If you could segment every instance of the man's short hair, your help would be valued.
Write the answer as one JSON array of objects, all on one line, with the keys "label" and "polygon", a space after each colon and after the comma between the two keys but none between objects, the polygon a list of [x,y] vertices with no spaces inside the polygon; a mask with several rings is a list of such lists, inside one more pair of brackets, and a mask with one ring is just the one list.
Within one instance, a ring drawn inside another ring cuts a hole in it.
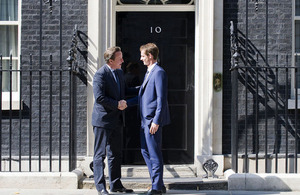
[{"label": "man's short hair", "polygon": [[113,61],[115,58],[115,53],[122,50],[121,49],[121,48],[117,46],[113,46],[115,47],[111,47],[107,49],[104,53],[104,59],[107,64],[111,58]]},{"label": "man's short hair", "polygon": [[157,60],[159,52],[159,50],[156,44],[152,43],[147,43],[147,44],[140,46],[140,51],[143,51],[144,50],[146,55],[147,55],[148,57],[149,53],[151,53],[155,61],[156,60]]}]

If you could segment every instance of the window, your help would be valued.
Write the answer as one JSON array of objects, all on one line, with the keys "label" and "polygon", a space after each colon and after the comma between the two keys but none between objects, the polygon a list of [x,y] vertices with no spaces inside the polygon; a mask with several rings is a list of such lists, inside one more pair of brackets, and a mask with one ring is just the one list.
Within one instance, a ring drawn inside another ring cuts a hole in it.
[{"label": "window", "polygon": [[18,78],[19,74],[13,71],[11,75],[9,71],[11,65],[13,70],[17,70],[19,67],[19,61],[20,39],[20,2],[17,0],[0,0],[0,55],[2,55],[2,109],[6,110],[10,108],[10,94],[12,94],[12,109],[19,109],[19,89]]}]

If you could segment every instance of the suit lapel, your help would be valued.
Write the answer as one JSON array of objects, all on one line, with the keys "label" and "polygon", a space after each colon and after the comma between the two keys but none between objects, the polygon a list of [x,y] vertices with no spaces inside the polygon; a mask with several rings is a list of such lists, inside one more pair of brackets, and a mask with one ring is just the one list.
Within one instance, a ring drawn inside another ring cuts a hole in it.
[{"label": "suit lapel", "polygon": [[118,86],[112,72],[111,71],[107,65],[104,66],[106,74],[107,72],[108,83],[111,83],[109,84],[114,86],[110,88],[111,87],[109,87],[112,92],[113,90],[113,94],[114,92],[117,99],[118,99],[120,95],[118,90]]},{"label": "suit lapel", "polygon": [[156,64],[149,74],[148,78],[147,79],[143,85],[142,86],[141,91],[142,93],[145,89],[151,77],[154,73],[154,72],[157,68],[158,64],[157,66]]},{"label": "suit lapel", "polygon": [[105,70],[109,76],[110,79],[113,84],[114,82],[114,88],[115,86],[117,90],[118,85],[117,87],[117,83],[113,75],[113,74],[109,68],[110,67],[106,67],[109,65],[105,65]]}]

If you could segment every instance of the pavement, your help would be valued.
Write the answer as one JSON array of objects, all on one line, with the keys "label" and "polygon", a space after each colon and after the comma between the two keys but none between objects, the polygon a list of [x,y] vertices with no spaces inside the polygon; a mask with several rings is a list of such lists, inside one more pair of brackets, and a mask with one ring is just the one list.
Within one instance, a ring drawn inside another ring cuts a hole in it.
[{"label": "pavement", "polygon": [[[164,182],[167,189],[167,195],[171,194],[192,195],[300,195],[300,175],[297,174],[293,175],[290,174],[282,175],[278,178],[273,179],[272,175],[269,174],[265,176],[259,175],[252,176],[248,174],[247,177],[242,174],[237,174],[231,182],[231,186],[234,184],[236,188],[229,188],[229,182],[227,177],[221,176],[218,178],[210,178],[205,179],[201,177],[196,177],[194,171],[191,167],[181,166],[168,166],[166,168]],[[94,185],[94,179],[87,177],[82,177],[82,174],[73,171],[72,173],[43,173],[12,173],[0,172],[0,195],[98,195]],[[122,182],[126,188],[134,189],[134,193],[128,193],[132,195],[146,195],[147,188],[152,185],[147,170],[145,166],[137,167],[139,166],[131,167],[126,168],[125,166],[123,173]],[[251,186],[254,188],[244,188],[246,183]],[[299,188],[290,186],[286,187],[288,183],[295,186],[299,186]],[[118,195],[125,194],[126,193],[110,193]],[[279,188],[284,184],[285,188]],[[250,178],[247,180],[244,178]]]},{"label": "pavement", "polygon": [[[10,189],[0,188],[0,195],[98,195],[97,191],[93,189]],[[198,190],[168,190],[166,194],[174,194],[189,195],[187,194],[196,195],[299,195],[300,193],[300,192],[291,192],[269,191],[241,191],[211,190],[204,190],[206,191]],[[135,195],[144,195],[147,191],[143,189],[138,189],[133,192],[128,194]],[[117,195],[125,194],[126,193],[111,193]]]}]

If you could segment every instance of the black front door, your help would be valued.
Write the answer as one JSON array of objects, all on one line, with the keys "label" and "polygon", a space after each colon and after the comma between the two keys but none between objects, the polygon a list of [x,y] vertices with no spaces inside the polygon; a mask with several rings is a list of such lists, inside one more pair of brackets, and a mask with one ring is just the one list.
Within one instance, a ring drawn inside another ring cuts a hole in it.
[{"label": "black front door", "polygon": [[[194,65],[194,46],[195,36],[194,31],[195,27],[194,12],[119,12],[117,15],[117,45],[122,48],[124,60],[123,68],[127,84],[130,86],[140,85],[143,80],[146,68],[140,60],[140,54],[139,47],[143,44],[150,42],[156,43],[160,49],[159,58],[159,64],[166,70],[168,77],[168,99],[171,117],[171,124],[163,128],[163,136],[162,147],[164,160],[165,164],[189,164],[194,162]],[[136,112],[136,107],[126,109],[126,125],[123,136],[123,164],[145,164],[140,152],[139,134],[140,129]]]}]

